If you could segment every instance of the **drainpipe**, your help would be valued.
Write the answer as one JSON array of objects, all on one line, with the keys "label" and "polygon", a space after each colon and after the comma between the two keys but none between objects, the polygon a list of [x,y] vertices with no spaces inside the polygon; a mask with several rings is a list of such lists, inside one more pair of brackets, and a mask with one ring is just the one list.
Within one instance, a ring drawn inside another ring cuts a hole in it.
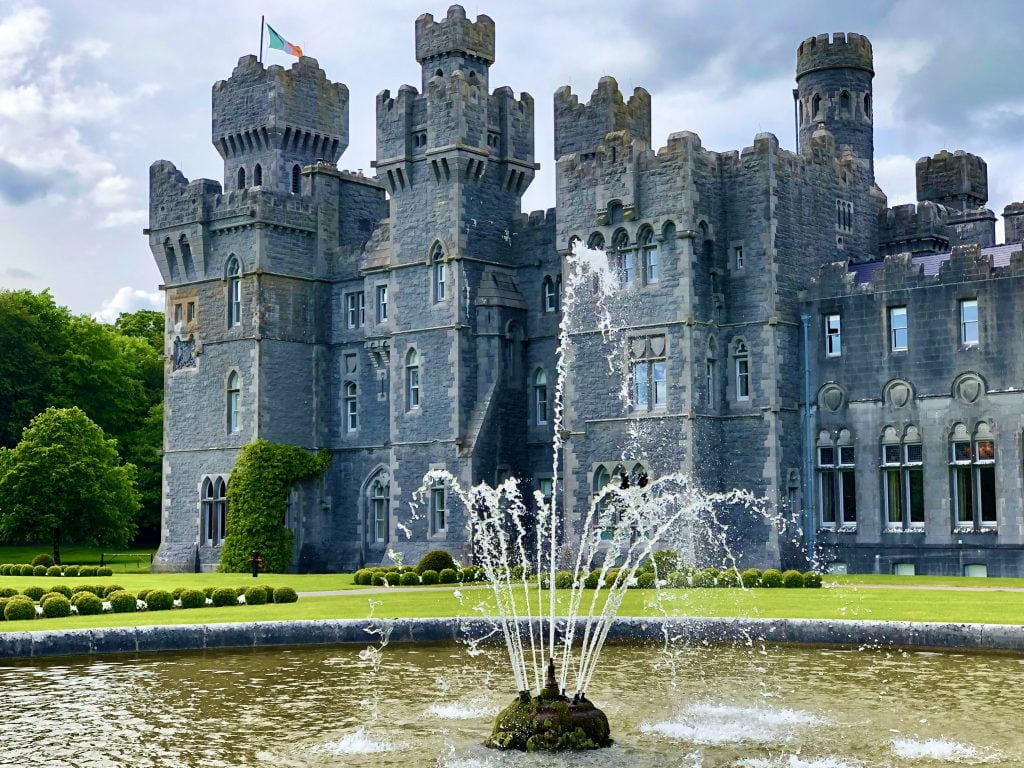
[{"label": "drainpipe", "polygon": [[809,330],[810,314],[801,314],[803,349],[804,409],[804,470],[802,474],[803,496],[803,514],[808,563],[813,569],[815,561],[815,538],[813,478],[813,447],[814,443],[811,404]]}]

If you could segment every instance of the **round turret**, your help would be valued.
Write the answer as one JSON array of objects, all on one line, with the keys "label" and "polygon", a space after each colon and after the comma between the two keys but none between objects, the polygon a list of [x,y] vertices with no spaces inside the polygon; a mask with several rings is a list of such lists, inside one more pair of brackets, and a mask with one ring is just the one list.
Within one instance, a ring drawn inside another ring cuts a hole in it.
[{"label": "round turret", "polygon": [[798,87],[801,146],[805,144],[819,125],[823,125],[835,138],[838,151],[848,148],[867,162],[873,173],[873,109],[872,100],[873,60],[871,42],[860,34],[835,33],[831,36],[824,34],[806,39],[798,48],[796,78]]}]

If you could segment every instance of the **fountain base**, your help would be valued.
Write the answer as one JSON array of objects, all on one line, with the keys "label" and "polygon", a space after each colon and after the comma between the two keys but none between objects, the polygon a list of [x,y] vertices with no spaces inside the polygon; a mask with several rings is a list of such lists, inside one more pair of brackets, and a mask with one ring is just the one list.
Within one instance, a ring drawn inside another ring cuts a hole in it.
[{"label": "fountain base", "polygon": [[557,751],[608,748],[612,743],[607,717],[584,696],[569,698],[560,693],[554,682],[554,670],[551,664],[548,671],[548,683],[538,696],[532,697],[525,690],[497,716],[491,736],[484,743],[487,747],[504,750],[537,751]]}]

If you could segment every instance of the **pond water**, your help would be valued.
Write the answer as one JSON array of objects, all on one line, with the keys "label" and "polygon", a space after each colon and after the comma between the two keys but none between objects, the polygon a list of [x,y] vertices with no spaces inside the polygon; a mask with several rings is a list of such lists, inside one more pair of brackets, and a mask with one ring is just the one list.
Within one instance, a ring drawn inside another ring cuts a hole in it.
[{"label": "pond water", "polygon": [[511,683],[498,649],[472,657],[460,646],[392,646],[385,649],[378,674],[354,647],[298,648],[10,662],[0,665],[0,686],[5,713],[0,745],[0,766],[212,766],[233,767],[378,766],[476,768],[487,766],[653,766],[765,768],[820,768],[963,765],[1024,766],[1024,734],[1020,696],[1024,659],[1016,656],[940,654],[796,648],[680,648],[669,654],[659,648],[617,645],[606,648],[590,697],[609,714],[616,746],[600,752],[552,755],[497,754],[481,746],[495,713],[512,699]]}]

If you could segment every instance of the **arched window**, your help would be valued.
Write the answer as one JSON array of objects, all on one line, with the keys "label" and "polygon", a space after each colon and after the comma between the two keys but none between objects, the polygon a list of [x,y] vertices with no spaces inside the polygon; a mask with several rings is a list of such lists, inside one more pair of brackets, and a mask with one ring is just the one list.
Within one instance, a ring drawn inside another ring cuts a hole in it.
[{"label": "arched window", "polygon": [[998,525],[995,471],[995,454],[994,437],[987,422],[980,422],[975,429],[973,439],[963,424],[956,424],[950,437],[950,460],[953,490],[954,518],[956,527],[965,531],[992,528]]},{"label": "arched window", "polygon": [[905,428],[902,438],[894,427],[888,427],[884,430],[882,440],[882,465],[886,526],[890,530],[900,530],[925,527],[925,517],[923,471],[923,448],[917,427],[912,425]]},{"label": "arched window", "polygon": [[292,166],[291,175],[291,190],[292,194],[299,194],[301,189],[301,169],[299,163]]},{"label": "arched window", "polygon": [[638,238],[639,246],[643,254],[644,279],[647,284],[657,283],[660,278],[659,252],[657,243],[652,229],[648,227],[643,230]]},{"label": "arched window", "polygon": [[622,222],[624,218],[624,212],[622,202],[615,200],[617,201],[611,201],[607,206],[607,214],[608,222],[611,226]]},{"label": "arched window", "polygon": [[812,99],[811,108],[812,119],[818,119],[822,117],[821,112],[821,107],[822,99],[820,94],[816,94]]},{"label": "arched window", "polygon": [[521,370],[521,363],[523,336],[519,325],[514,322],[510,322],[507,327],[504,342],[504,355],[505,375],[507,379],[515,383],[519,380]]},{"label": "arched window", "polygon": [[855,449],[850,431],[846,428],[839,431],[838,440],[834,440],[832,434],[824,430],[820,432],[816,447],[817,453],[817,462],[819,525],[823,528],[831,529],[840,528],[850,530],[857,525],[855,462]]},{"label": "arched window", "polygon": [[545,276],[542,285],[542,304],[544,313],[550,313],[558,311],[558,297],[555,283],[550,276]]},{"label": "arched window", "polygon": [[849,91],[842,91],[840,95],[840,115],[843,117],[848,117],[851,113],[851,97]]},{"label": "arched window", "polygon": [[420,372],[418,356],[418,352],[414,349],[410,349],[406,356],[406,370],[405,374],[406,390],[406,400],[407,410],[414,410],[420,408]]},{"label": "arched window", "polygon": [[263,182],[262,171],[261,165],[257,163],[254,167],[253,178],[253,186],[262,186]]},{"label": "arched window", "polygon": [[548,425],[548,394],[547,379],[546,372],[542,369],[538,369],[534,378],[534,401],[536,421],[536,425]]},{"label": "arched window", "polygon": [[227,320],[229,328],[241,325],[241,270],[240,263],[237,258],[231,257],[227,265],[228,285],[227,308],[228,311]]},{"label": "arched window", "polygon": [[201,502],[201,530],[203,543],[206,545],[212,545],[215,538],[216,520],[214,502],[214,492],[213,483],[210,478],[206,478],[202,483]]},{"label": "arched window", "polygon": [[227,429],[230,434],[234,434],[240,432],[240,377],[236,371],[232,371],[229,375],[227,382]]},{"label": "arched window", "polygon": [[244,166],[238,167],[237,176],[237,189],[241,190],[246,188],[246,172]]},{"label": "arched window", "polygon": [[222,477],[218,477],[214,483],[214,505],[217,528],[215,534],[214,545],[218,545],[222,543],[227,534],[227,508],[226,491],[227,483]]},{"label": "arched window", "polygon": [[178,264],[173,244],[170,237],[166,237],[164,243],[164,248],[165,258],[169,275],[171,281],[175,281],[178,276]]},{"label": "arched window", "polygon": [[599,232],[595,232],[590,237],[588,241],[588,248],[595,250],[603,250],[605,245],[605,240],[603,235]]},{"label": "arched window", "polygon": [[635,252],[629,249],[629,238],[628,233],[624,230],[620,229],[614,233],[612,243],[613,250],[617,255],[620,275],[620,279],[623,285],[630,285],[633,281],[635,274]]},{"label": "arched window", "polygon": [[350,381],[345,383],[345,420],[347,432],[355,432],[358,428],[358,408],[357,387],[356,383]]},{"label": "arched window", "polygon": [[222,477],[208,478],[203,480],[201,496],[201,536],[202,544],[206,546],[219,546],[223,541],[226,535],[227,502],[226,497],[226,482]]},{"label": "arched window", "polygon": [[371,482],[369,490],[369,508],[368,512],[371,543],[387,543],[388,531],[390,496],[390,487],[382,473],[379,473],[377,477]]},{"label": "arched window", "polygon": [[716,372],[716,346],[714,338],[710,338],[708,344],[706,358],[705,372],[706,380],[705,384],[706,388],[706,403],[709,409],[713,409],[716,404],[717,377]]},{"label": "arched window", "polygon": [[864,96],[864,112],[866,117],[870,120],[872,117],[872,112],[871,97],[869,93]]},{"label": "arched window", "polygon": [[446,293],[446,265],[444,260],[445,256],[444,246],[440,243],[436,243],[433,247],[431,256],[433,275],[433,293],[435,302],[439,302],[445,299]]},{"label": "arched window", "polygon": [[750,399],[750,360],[747,346],[743,340],[739,340],[736,344],[734,354],[735,377],[736,397],[737,401],[746,401]]}]

